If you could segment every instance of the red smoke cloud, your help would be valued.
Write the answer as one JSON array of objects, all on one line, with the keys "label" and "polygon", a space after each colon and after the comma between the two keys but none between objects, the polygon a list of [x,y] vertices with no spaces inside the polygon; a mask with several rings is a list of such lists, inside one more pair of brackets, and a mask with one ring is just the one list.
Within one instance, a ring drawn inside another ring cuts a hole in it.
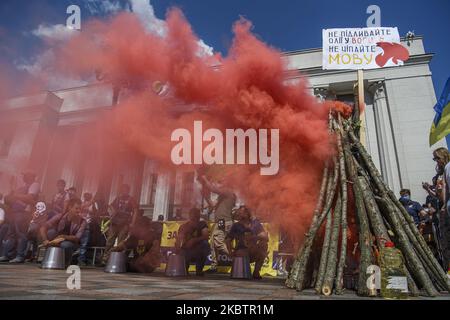
[{"label": "red smoke cloud", "polygon": [[[301,238],[309,224],[318,194],[324,161],[332,152],[327,126],[329,104],[321,104],[309,92],[307,80],[298,75],[297,81],[287,83],[286,65],[279,52],[260,41],[251,32],[251,23],[243,19],[236,22],[233,28],[235,36],[228,55],[222,58],[218,55],[211,57],[199,56],[197,38],[179,9],[170,9],[166,15],[167,33],[164,38],[148,33],[134,15],[127,13],[121,14],[108,21],[93,21],[84,27],[81,33],[55,50],[55,69],[73,77],[89,77],[98,69],[110,81],[123,87],[120,101],[109,118],[101,122],[109,124],[108,134],[114,133],[113,139],[127,144],[142,154],[159,161],[161,165],[171,167],[170,152],[174,144],[170,140],[171,132],[177,128],[192,129],[194,120],[203,120],[203,127],[226,128],[278,128],[280,132],[280,172],[274,176],[261,176],[257,166],[227,166],[227,184],[236,190],[245,202],[261,219],[280,225],[296,238]],[[160,97],[151,90],[151,85],[155,80],[170,83],[170,97]],[[350,111],[339,104],[332,106],[345,114]],[[220,68],[212,67],[220,58]],[[174,105],[180,106],[175,112]]]}]

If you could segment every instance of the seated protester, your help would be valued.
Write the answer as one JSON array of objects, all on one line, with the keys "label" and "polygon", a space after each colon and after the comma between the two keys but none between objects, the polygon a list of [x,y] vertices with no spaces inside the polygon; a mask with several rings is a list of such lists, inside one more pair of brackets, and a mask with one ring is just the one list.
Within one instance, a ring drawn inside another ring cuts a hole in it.
[{"label": "seated protester", "polygon": [[9,223],[7,220],[7,205],[4,201],[3,194],[0,193],[0,257],[3,256],[3,240],[6,239],[9,229]]},{"label": "seated protester", "polygon": [[423,209],[421,205],[417,202],[411,200],[411,193],[409,189],[403,189],[399,192],[401,196],[399,200],[403,205],[409,214],[413,219],[417,227],[419,225],[420,221],[420,213]]},{"label": "seated protester", "polygon": [[127,236],[130,227],[134,226],[138,212],[138,205],[136,200],[130,194],[130,187],[128,184],[124,184],[120,187],[119,194],[110,205],[111,215],[110,223],[107,234],[107,239],[104,252],[102,258],[102,264],[106,264],[109,258],[110,253],[116,240],[119,242],[123,241]]},{"label": "seated protester", "polygon": [[35,207],[35,210],[32,215],[32,219],[30,222],[27,233],[27,237],[29,246],[31,246],[31,255],[28,261],[32,261],[36,259],[38,241],[40,228],[47,222],[48,216],[46,205],[44,202],[38,202]]},{"label": "seated protester", "polygon": [[185,256],[186,266],[187,271],[191,262],[195,262],[196,266],[196,276],[204,276],[203,269],[208,255],[210,251],[210,247],[208,243],[209,234],[207,222],[200,219],[200,210],[197,208],[192,208],[189,213],[189,220],[180,227],[176,241],[175,248],[178,253]]},{"label": "seated protester", "polygon": [[150,273],[160,266],[160,242],[163,229],[163,224],[157,221],[153,222],[148,218],[141,215],[137,217],[137,223],[130,228],[128,237],[111,250],[116,251],[133,250],[134,255],[129,262],[127,268],[129,272]]},{"label": "seated protester", "polygon": [[91,193],[83,193],[83,201],[81,207],[81,216],[86,222],[86,227],[82,236],[80,240],[80,247],[78,259],[78,266],[87,266],[86,260],[87,262],[86,254],[88,245],[92,239],[91,234],[93,230],[93,222],[95,215],[94,199]]},{"label": "seated protester", "polygon": [[103,247],[106,243],[106,239],[102,232],[101,225],[103,220],[108,214],[108,206],[101,191],[97,191],[93,198],[93,204],[90,208],[91,214],[91,218],[89,228],[89,232],[90,238],[89,242],[91,246]]},{"label": "seated protester", "polygon": [[67,191],[69,200],[76,199],[80,199],[77,194],[77,189],[74,187],[70,187]]},{"label": "seated protester", "polygon": [[40,191],[39,185],[36,181],[36,174],[29,172],[25,172],[23,175],[23,185],[20,187],[14,190],[7,196],[7,200],[10,205],[9,207],[8,218],[10,222],[10,226],[5,246],[3,255],[0,259],[0,261],[8,261],[11,256],[15,253],[15,258],[9,261],[11,263],[24,263],[28,241],[27,238],[27,232],[32,212],[37,201]]},{"label": "seated protester", "polygon": [[51,203],[51,207],[48,213],[48,218],[50,219],[54,216],[61,213],[65,212],[66,207],[69,199],[70,199],[68,191],[65,190],[66,184],[65,180],[61,179],[59,179],[56,183],[57,193],[55,194]]},{"label": "seated protester", "polygon": [[181,221],[185,220],[182,215],[181,210],[182,209],[178,208],[177,207],[175,217],[172,219],[175,221]]},{"label": "seated protester", "polygon": [[81,216],[81,200],[75,198],[68,201],[67,212],[64,214],[59,214],[48,220],[40,230],[40,234],[43,240],[43,246],[55,246],[63,248],[65,251],[66,265],[69,265],[71,261],[73,251],[78,247],[82,236],[86,227],[86,221]]},{"label": "seated protester", "polygon": [[260,271],[268,252],[268,234],[257,218],[253,217],[249,209],[242,205],[237,212],[237,216],[238,222],[234,223],[226,238],[226,244],[230,253],[232,248],[232,240],[236,240],[236,247],[234,248],[233,255],[238,256],[243,256],[248,255],[250,262],[255,262],[255,266],[253,274],[253,279],[261,279]]}]

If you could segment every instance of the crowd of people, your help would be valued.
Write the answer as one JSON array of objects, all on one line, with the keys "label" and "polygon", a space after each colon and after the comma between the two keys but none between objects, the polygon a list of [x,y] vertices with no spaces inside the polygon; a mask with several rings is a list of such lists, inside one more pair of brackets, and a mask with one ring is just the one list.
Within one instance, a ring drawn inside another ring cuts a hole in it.
[{"label": "crowd of people", "polygon": [[[161,264],[160,243],[163,227],[164,216],[160,215],[157,221],[152,221],[144,215],[135,198],[130,195],[130,188],[126,183],[121,186],[117,197],[108,205],[99,194],[84,193],[80,198],[75,187],[66,189],[66,182],[61,179],[56,182],[57,191],[50,204],[39,200],[40,188],[33,173],[28,172],[23,174],[23,185],[4,196],[0,194],[0,262],[20,263],[37,260],[39,249],[54,246],[64,248],[67,267],[76,259],[79,266],[87,266],[87,251],[89,247],[102,247],[104,251],[98,264],[105,266],[112,251],[130,251],[128,269],[135,272],[151,272]],[[256,280],[261,278],[260,271],[267,254],[268,235],[263,226],[246,205],[236,208],[236,195],[230,190],[223,187],[220,182],[213,183],[204,175],[199,175],[198,180],[209,193],[214,193],[218,195],[216,202],[207,197],[209,209],[213,216],[214,226],[210,233],[207,220],[201,218],[201,209],[195,208],[190,209],[188,220],[181,225],[176,240],[175,249],[176,253],[184,256],[187,269],[190,263],[195,263],[197,276],[204,275],[204,265],[211,254],[211,267],[208,272],[217,272],[218,256],[224,254],[229,257],[247,255],[255,265],[253,276]],[[177,219],[181,218],[178,211]]]},{"label": "crowd of people", "polygon": [[[152,272],[160,265],[161,257],[160,243],[164,218],[161,214],[156,222],[145,217],[135,198],[130,195],[130,187],[124,183],[120,188],[118,195],[109,205],[100,194],[84,193],[80,198],[75,187],[67,188],[64,180],[57,180],[56,185],[57,192],[49,204],[39,200],[40,187],[36,180],[35,174],[28,172],[23,174],[23,184],[4,196],[0,193],[0,262],[20,263],[36,260],[40,247],[58,246],[64,249],[67,266],[76,260],[81,267],[87,264],[87,248],[92,247],[100,247],[104,249],[103,254],[97,264],[105,266],[112,251],[130,251],[128,269],[135,272]],[[203,187],[205,198],[210,214],[207,219],[202,217],[200,208],[191,208],[187,221],[183,223],[178,231],[175,246],[175,253],[185,256],[186,268],[194,262],[197,276],[204,275],[204,269],[208,256],[212,259],[208,273],[217,272],[219,256],[248,256],[251,262],[255,262],[253,278],[261,279],[260,271],[268,253],[268,234],[261,223],[245,205],[236,208],[237,198],[234,192],[219,181],[213,182],[205,175],[198,171],[198,180]],[[425,182],[421,185],[427,193],[426,201],[422,205],[412,199],[410,189],[400,190],[400,201],[412,218],[438,260],[446,270],[450,264],[450,152],[445,148],[438,148],[433,153],[433,159],[436,163],[436,174],[430,183]],[[208,226],[209,218],[214,223],[211,231]],[[177,220],[182,220],[181,212],[177,211]],[[215,201],[209,196],[213,193],[218,196]]]},{"label": "crowd of people", "polygon": [[425,203],[421,204],[411,199],[411,193],[409,189],[402,189],[400,192],[400,201],[414,221],[417,227],[437,259],[445,270],[450,267],[450,194],[449,185],[450,187],[450,153],[446,148],[440,147],[433,152],[433,160],[436,164],[436,174],[432,179],[432,183],[424,182],[421,184],[427,194]]}]

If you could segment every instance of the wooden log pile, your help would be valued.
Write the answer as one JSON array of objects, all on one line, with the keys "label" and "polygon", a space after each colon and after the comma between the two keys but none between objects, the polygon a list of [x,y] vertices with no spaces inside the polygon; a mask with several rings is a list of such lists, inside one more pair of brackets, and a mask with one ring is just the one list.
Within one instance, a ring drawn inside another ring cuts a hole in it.
[{"label": "wooden log pile", "polygon": [[378,264],[377,256],[386,241],[393,241],[403,254],[410,295],[424,294],[433,297],[444,291],[450,292],[450,281],[419,232],[412,218],[383,180],[378,170],[357,135],[359,128],[351,119],[347,120],[341,118],[340,114],[330,114],[330,134],[336,137],[336,155],[325,164],[319,195],[308,232],[305,234],[303,244],[295,259],[286,282],[286,286],[301,291],[306,288],[315,288],[316,292],[323,295],[342,294],[344,290],[343,280],[346,261],[351,253],[347,253],[347,239],[349,211],[353,212],[356,227],[359,255],[358,266],[357,295],[369,296],[367,267],[373,264]]}]

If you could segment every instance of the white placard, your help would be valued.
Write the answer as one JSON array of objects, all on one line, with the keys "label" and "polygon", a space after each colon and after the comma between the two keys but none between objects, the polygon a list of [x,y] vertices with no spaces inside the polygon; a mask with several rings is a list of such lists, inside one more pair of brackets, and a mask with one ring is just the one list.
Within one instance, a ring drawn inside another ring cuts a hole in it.
[{"label": "white placard", "polygon": [[372,28],[345,28],[323,29],[323,69],[371,69],[403,65],[403,62],[409,58],[409,54],[408,49],[401,45],[398,29],[389,27],[374,27]]},{"label": "white placard", "polygon": [[408,292],[407,278],[406,277],[396,276],[391,276],[386,280],[388,280],[388,284],[386,286],[387,289],[392,289],[401,290],[401,292]]}]

